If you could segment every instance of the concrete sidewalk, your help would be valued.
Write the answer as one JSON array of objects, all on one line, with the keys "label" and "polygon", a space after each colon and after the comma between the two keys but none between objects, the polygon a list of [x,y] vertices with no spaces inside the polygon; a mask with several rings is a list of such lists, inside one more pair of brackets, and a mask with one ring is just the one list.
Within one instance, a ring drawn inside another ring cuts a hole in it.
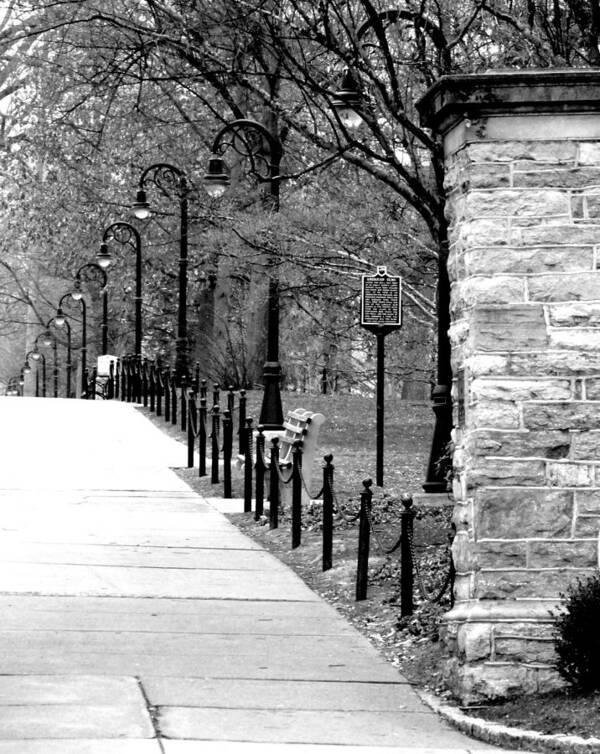
[{"label": "concrete sidewalk", "polygon": [[238,752],[268,754],[285,746],[293,753],[340,751],[441,750],[498,750],[467,738],[446,725],[419,701],[402,677],[360,635],[286,567],[238,531],[220,513],[192,491],[169,469],[185,462],[185,447],[167,437],[131,405],[113,402],[2,397],[0,407],[0,754],[191,754],[195,752]]}]

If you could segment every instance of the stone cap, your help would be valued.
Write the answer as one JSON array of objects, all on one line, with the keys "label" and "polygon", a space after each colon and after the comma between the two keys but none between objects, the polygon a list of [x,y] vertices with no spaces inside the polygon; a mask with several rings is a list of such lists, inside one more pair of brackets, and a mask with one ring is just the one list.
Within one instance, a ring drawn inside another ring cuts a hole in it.
[{"label": "stone cap", "polygon": [[458,122],[466,117],[474,120],[492,115],[521,114],[529,113],[544,114],[600,112],[600,69],[539,69],[442,76],[424,95],[416,104],[423,126],[433,129],[437,133],[444,134]]}]

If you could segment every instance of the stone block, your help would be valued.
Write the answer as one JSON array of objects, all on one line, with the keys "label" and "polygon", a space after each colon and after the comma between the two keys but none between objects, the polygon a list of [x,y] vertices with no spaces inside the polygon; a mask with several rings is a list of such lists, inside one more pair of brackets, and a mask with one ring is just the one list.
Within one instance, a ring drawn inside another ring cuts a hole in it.
[{"label": "stone block", "polygon": [[461,574],[457,573],[454,585],[454,596],[456,601],[466,601],[470,599],[473,593],[473,579],[472,574]]},{"label": "stone block", "polygon": [[553,640],[535,640],[517,636],[513,637],[503,637],[494,640],[494,649],[493,660],[523,663],[541,663],[550,664],[556,661],[556,656]]},{"label": "stone block", "polygon": [[593,269],[594,247],[590,246],[550,247],[537,246],[527,247],[504,247],[500,253],[498,247],[480,247],[466,250],[463,255],[466,274],[474,275],[481,274],[489,274],[490,268],[498,273],[529,274],[544,273],[557,271],[566,272],[573,272],[584,271]]},{"label": "stone block", "polygon": [[[505,246],[509,241],[510,225],[508,219],[470,218],[462,223],[457,229],[456,237],[467,247],[484,245],[489,246]],[[595,242],[597,242],[598,236],[596,236]]]},{"label": "stone block", "polygon": [[554,430],[593,430],[600,426],[600,402],[584,401],[572,401],[568,402],[559,402],[551,404],[533,403],[523,404],[523,419],[525,428],[533,430],[549,429]]},{"label": "stone block", "polygon": [[[494,141],[475,143],[470,143],[465,149],[468,159],[478,162],[511,162],[520,160],[544,163],[570,163],[575,161],[578,154],[577,145],[575,141],[558,140],[530,141],[517,140],[513,141]],[[590,161],[582,164],[596,164]]]},{"label": "stone block", "polygon": [[520,230],[519,234],[520,242],[525,245],[569,245],[596,245],[600,236],[600,225],[574,225],[567,223],[558,223],[534,226]]},{"label": "stone block", "polygon": [[531,301],[567,301],[590,300],[598,299],[600,287],[600,271],[589,271],[585,273],[565,273],[553,275],[552,274],[528,278],[528,285],[529,296]]},{"label": "stone block", "polygon": [[574,540],[555,542],[557,541],[533,541],[529,543],[529,568],[592,568],[596,565],[598,556],[597,551],[597,540],[595,538],[587,541]]},{"label": "stone block", "polygon": [[476,556],[479,567],[484,568],[495,568],[518,569],[527,567],[527,545],[525,542],[505,541],[479,541],[477,544],[477,551]]},{"label": "stone block", "polygon": [[457,637],[457,648],[459,653],[466,662],[473,662],[490,659],[492,644],[491,640],[492,630],[492,624],[482,623],[466,623],[458,626]]},{"label": "stone block", "polygon": [[489,375],[503,375],[507,373],[508,358],[504,355],[480,354],[476,354],[468,357],[465,361],[465,366],[473,378]]},{"label": "stone block", "polygon": [[571,447],[569,457],[574,460],[596,460],[600,459],[600,430],[594,430],[596,431],[576,432],[571,433]]},{"label": "stone block", "polygon": [[524,170],[521,165],[514,166],[513,177],[513,186],[517,188],[528,187],[576,189],[583,187],[596,185],[600,183],[600,167],[587,167],[551,166],[547,164]]},{"label": "stone block", "polygon": [[514,487],[519,486],[540,486],[546,483],[546,463],[541,460],[507,460],[496,458],[490,458],[482,459],[478,458],[467,472],[468,489],[474,489],[478,487],[491,486],[495,487],[502,486]]},{"label": "stone block", "polygon": [[525,281],[519,278],[508,276],[481,277],[469,277],[462,282],[453,284],[451,291],[451,308],[455,313],[459,313],[474,306],[487,306],[520,303],[525,300]]},{"label": "stone block", "polygon": [[575,529],[574,533],[575,537],[581,538],[598,537],[600,534],[600,516],[577,516],[575,524]]},{"label": "stone block", "polygon": [[600,164],[600,143],[594,141],[586,142],[584,141],[579,143],[577,159],[578,163],[582,165],[596,165]]},{"label": "stone block", "polygon": [[509,165],[502,164],[487,163],[471,163],[465,170],[461,171],[463,178],[468,185],[463,188],[474,189],[484,189],[502,187],[509,187],[511,184],[511,169]]},{"label": "stone block", "polygon": [[589,490],[577,490],[575,493],[575,501],[578,514],[595,515],[600,516],[600,489],[593,489]]},{"label": "stone block", "polygon": [[553,461],[547,463],[547,471],[548,481],[551,486],[560,487],[591,487],[594,482],[594,467],[588,464]]},{"label": "stone block", "polygon": [[573,491],[564,489],[542,488],[507,488],[501,489],[484,489],[475,491],[474,529],[477,540],[486,539],[566,538],[571,536],[571,528],[573,517]]},{"label": "stone block", "polygon": [[548,317],[550,325],[556,327],[600,327],[600,303],[592,302],[573,302],[562,304],[552,304],[547,307]]},{"label": "stone block", "polygon": [[548,379],[544,380],[536,379],[527,380],[521,379],[478,378],[472,380],[470,384],[470,391],[473,399],[479,399],[517,402],[534,400],[563,401],[571,398],[571,384],[569,380]]},{"label": "stone block", "polygon": [[560,430],[530,430],[508,431],[485,429],[470,431],[465,438],[465,447],[467,452],[472,455],[521,457],[564,458],[569,454],[571,446],[571,436],[568,431]]},{"label": "stone block", "polygon": [[572,328],[549,329],[548,333],[549,337],[549,347],[555,349],[563,349],[600,351],[600,328],[592,329],[580,328],[570,327]]},{"label": "stone block", "polygon": [[596,377],[585,380],[586,398],[590,400],[600,400],[600,378]]},{"label": "stone block", "polygon": [[529,217],[560,216],[570,216],[570,205],[569,196],[566,192],[558,190],[539,190],[533,191],[513,189],[498,189],[489,191],[475,190],[466,195],[466,202],[464,207],[465,217],[514,217],[525,216]]},{"label": "stone block", "polygon": [[526,353],[512,353],[507,356],[506,374],[521,376],[574,376],[585,375],[595,371],[600,371],[600,352],[587,351],[552,350],[544,351],[539,350]]},{"label": "stone block", "polygon": [[478,401],[477,403],[469,407],[469,422],[471,427],[478,428],[519,429],[521,425],[520,413],[519,408],[515,403],[503,402]]},{"label": "stone block", "polygon": [[452,555],[455,568],[458,573],[466,573],[472,571],[476,566],[476,561],[474,555],[473,543],[470,539],[466,530],[462,529],[457,532],[452,545]]},{"label": "stone block", "polygon": [[455,686],[459,691],[462,704],[473,704],[478,702],[511,698],[526,693],[534,693],[535,688],[529,688],[527,684],[529,677],[526,668],[521,664],[481,662],[483,663],[456,665],[454,670]]},{"label": "stone block", "polygon": [[483,570],[477,574],[474,597],[478,599],[503,600],[515,600],[531,598],[556,598],[567,589],[567,587],[579,577],[585,579],[591,575],[592,569],[580,569],[572,568],[568,570],[559,569],[499,571]]},{"label": "stone block", "polygon": [[490,351],[523,351],[543,348],[549,343],[543,306],[519,305],[498,307],[486,307],[480,306],[472,312],[469,341],[470,347],[475,350]]}]

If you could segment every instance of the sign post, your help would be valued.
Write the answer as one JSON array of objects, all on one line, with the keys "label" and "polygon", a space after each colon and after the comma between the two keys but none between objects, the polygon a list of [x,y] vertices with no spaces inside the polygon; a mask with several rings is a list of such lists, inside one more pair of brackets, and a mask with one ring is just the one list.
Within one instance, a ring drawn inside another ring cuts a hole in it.
[{"label": "sign post", "polygon": [[388,275],[386,266],[378,266],[376,274],[362,277],[361,327],[375,333],[377,341],[376,372],[376,482],[377,486],[383,486],[384,427],[384,377],[385,355],[385,336],[391,332],[401,327],[401,277]]}]

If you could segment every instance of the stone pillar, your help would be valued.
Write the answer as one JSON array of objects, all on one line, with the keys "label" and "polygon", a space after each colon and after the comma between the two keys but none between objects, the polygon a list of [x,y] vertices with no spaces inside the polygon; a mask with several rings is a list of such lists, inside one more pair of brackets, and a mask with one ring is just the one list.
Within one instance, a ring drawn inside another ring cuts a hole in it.
[{"label": "stone pillar", "polygon": [[561,682],[555,670],[551,615],[566,585],[598,568],[598,535],[600,527],[600,72],[588,70],[518,72],[442,78],[418,104],[424,123],[443,139],[451,246],[449,264],[451,286],[454,419],[455,521],[458,531],[453,550],[457,572],[455,608],[447,615],[450,679],[463,702],[548,690]]}]

